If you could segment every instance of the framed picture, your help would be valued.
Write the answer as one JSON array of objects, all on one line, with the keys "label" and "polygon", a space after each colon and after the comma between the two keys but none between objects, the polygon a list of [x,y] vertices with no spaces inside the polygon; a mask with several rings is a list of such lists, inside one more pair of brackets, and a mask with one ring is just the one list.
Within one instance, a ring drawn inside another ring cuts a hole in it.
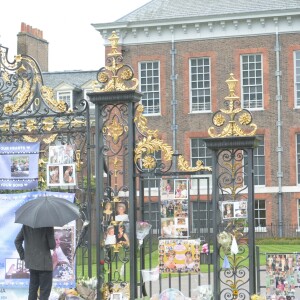
[{"label": "framed picture", "polygon": [[103,221],[104,225],[109,225],[113,220],[114,222],[115,208],[115,203],[112,201],[107,201],[103,203]]},{"label": "framed picture", "polygon": [[128,202],[126,201],[122,202],[116,202],[115,205],[115,221],[122,222],[129,222],[128,209]]},{"label": "framed picture", "polygon": [[76,263],[74,259],[75,243],[75,226],[66,226],[62,227],[54,227],[54,234],[56,245],[55,249],[51,251],[52,255],[53,267],[53,279],[56,284],[65,282],[66,283],[72,282],[75,278],[75,267]]},{"label": "framed picture", "polygon": [[161,182],[161,199],[174,199],[174,180],[170,179],[162,179]]},{"label": "framed picture", "polygon": [[200,244],[199,240],[169,240],[159,240],[158,250],[159,252],[159,267],[160,273],[178,273],[176,272],[185,273],[200,273],[200,257],[199,250]]},{"label": "framed picture", "polygon": [[69,164],[65,165],[62,165],[62,169],[63,175],[62,185],[64,185],[71,186],[76,185],[75,168],[75,164]]},{"label": "framed picture", "polygon": [[72,186],[76,185],[76,178],[75,165],[74,163],[72,164],[65,164],[61,165],[55,164],[48,164],[47,167],[47,185],[50,186]]},{"label": "framed picture", "polygon": [[29,177],[29,155],[25,156],[12,156],[10,157],[11,163],[11,177]]},{"label": "framed picture", "polygon": [[71,145],[67,144],[65,145],[53,146],[49,146],[49,163],[54,164],[70,164],[74,162],[74,145]]},{"label": "framed picture", "polygon": [[226,219],[243,218],[247,218],[247,201],[245,200],[241,200],[243,201],[225,201],[221,203],[221,208],[222,216],[224,220]]},{"label": "framed picture", "polygon": [[174,198],[177,199],[188,199],[188,194],[189,180],[185,179],[175,179],[174,182]]},{"label": "framed picture", "polygon": [[117,230],[114,225],[111,225],[107,226],[107,227],[105,231],[105,241],[104,239],[105,245],[113,245],[117,243],[116,238],[116,234]]}]

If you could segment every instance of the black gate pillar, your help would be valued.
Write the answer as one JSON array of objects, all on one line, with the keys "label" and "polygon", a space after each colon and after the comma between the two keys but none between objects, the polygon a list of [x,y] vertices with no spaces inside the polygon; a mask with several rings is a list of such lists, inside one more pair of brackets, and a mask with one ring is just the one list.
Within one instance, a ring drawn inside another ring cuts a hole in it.
[{"label": "black gate pillar", "polygon": [[234,94],[236,82],[232,73],[230,78],[226,81],[228,85],[230,94],[225,99],[225,108],[214,113],[213,118],[214,127],[210,127],[208,132],[212,138],[205,139],[206,145],[212,152],[213,157],[212,162],[213,224],[213,256],[214,272],[213,281],[214,299],[249,299],[256,291],[255,266],[255,238],[254,215],[254,178],[253,151],[257,144],[257,140],[254,135],[257,128],[252,122],[252,117],[249,111],[241,108],[239,98]]},{"label": "black gate pillar", "polygon": [[[112,49],[108,56],[107,60],[110,66],[101,68],[98,73],[98,84],[102,86],[94,88],[95,92],[89,94],[90,99],[95,105],[95,136],[96,156],[95,160],[96,178],[96,224],[96,254],[98,287],[97,299],[108,299],[109,295],[103,292],[104,274],[104,263],[109,263],[108,269],[112,268],[112,261],[108,261],[108,257],[116,260],[116,265],[120,260],[118,254],[121,248],[126,246],[119,244],[106,247],[104,244],[104,236],[105,225],[103,222],[103,203],[107,201],[113,202],[117,205],[120,200],[122,194],[128,203],[129,227],[129,256],[126,260],[130,266],[130,299],[137,299],[137,264],[136,251],[137,247],[136,232],[136,180],[134,162],[135,134],[134,118],[135,108],[135,104],[140,101],[142,94],[136,91],[137,81],[133,76],[133,72],[130,66],[121,64],[122,60],[121,52],[120,54],[117,49],[118,43],[118,38],[114,32],[110,38]],[[109,182],[105,182],[105,173],[109,174],[112,179],[111,186]],[[114,278],[114,274],[110,274],[108,278],[113,284]],[[124,252],[128,253],[128,244]],[[121,223],[113,222],[115,226]],[[114,281],[118,282],[119,278]]]}]

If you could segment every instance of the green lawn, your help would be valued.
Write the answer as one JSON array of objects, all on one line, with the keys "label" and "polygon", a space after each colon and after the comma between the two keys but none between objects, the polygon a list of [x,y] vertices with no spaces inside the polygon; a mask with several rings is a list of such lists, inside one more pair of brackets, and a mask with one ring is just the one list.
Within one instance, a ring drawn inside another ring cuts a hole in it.
[{"label": "green lawn", "polygon": [[[259,240],[257,243],[259,247],[260,257],[260,265],[262,266],[266,264],[266,253],[293,253],[300,252],[300,239],[298,240],[294,240],[290,241],[286,240],[270,240],[269,244],[265,244],[265,240],[261,242]],[[145,265],[144,269],[148,269],[153,268],[157,266],[158,258],[158,250],[151,252],[152,265],[150,266],[149,254],[146,255],[145,260]],[[78,275],[80,278],[82,264],[81,263],[81,258],[80,251],[78,251],[77,264]],[[92,273],[94,277],[96,274],[96,270],[95,255],[93,255]],[[208,272],[208,265],[201,262],[201,272],[205,273]],[[116,269],[120,271],[121,267],[120,263],[117,268],[113,263],[112,271],[115,272]],[[140,265],[139,252],[137,254],[137,260],[138,266]],[[247,249],[242,256],[247,258],[248,254]],[[126,271],[126,276],[129,276],[129,267]],[[214,270],[212,264],[210,267],[210,271]],[[95,254],[95,248],[93,248],[93,254]],[[248,260],[245,263],[246,267],[248,264]],[[106,270],[108,265],[105,265]],[[86,268],[87,271],[87,265]]]}]

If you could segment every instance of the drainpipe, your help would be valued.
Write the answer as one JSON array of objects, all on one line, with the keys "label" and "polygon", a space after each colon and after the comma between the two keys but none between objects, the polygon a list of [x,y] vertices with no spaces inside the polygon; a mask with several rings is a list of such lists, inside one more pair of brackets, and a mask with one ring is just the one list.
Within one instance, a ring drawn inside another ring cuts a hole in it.
[{"label": "drainpipe", "polygon": [[170,77],[172,84],[172,99],[171,103],[172,107],[172,125],[171,127],[173,135],[173,149],[175,156],[173,156],[173,171],[177,170],[176,169],[177,157],[178,152],[177,145],[177,134],[178,126],[176,123],[177,102],[176,97],[176,84],[177,76],[175,73],[175,58],[176,52],[174,38],[174,33],[172,30],[172,47],[170,52],[171,56],[171,79]]},{"label": "drainpipe", "polygon": [[276,22],[276,43],[275,47],[276,57],[276,70],[275,74],[276,78],[276,87],[277,91],[276,95],[277,107],[277,128],[278,134],[277,138],[278,168],[277,174],[278,182],[278,211],[279,233],[279,237],[283,237],[283,228],[282,201],[282,180],[283,176],[282,167],[282,151],[283,153],[282,144],[282,123],[281,114],[282,98],[280,86],[281,82],[280,58],[280,52],[281,50],[279,42],[278,24]]}]

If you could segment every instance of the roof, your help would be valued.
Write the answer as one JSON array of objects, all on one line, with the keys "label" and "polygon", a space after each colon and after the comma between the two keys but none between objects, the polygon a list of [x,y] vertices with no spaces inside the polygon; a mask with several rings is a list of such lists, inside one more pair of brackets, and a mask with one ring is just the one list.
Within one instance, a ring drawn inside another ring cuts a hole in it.
[{"label": "roof", "polygon": [[85,71],[77,70],[79,71],[74,70],[76,71],[72,71],[50,72],[43,72],[42,74],[44,85],[54,88],[58,86],[59,84],[64,83],[69,84],[76,87],[80,87],[90,80],[96,80],[97,78],[97,72],[99,71]]},{"label": "roof", "polygon": [[242,0],[237,1],[229,0],[152,0],[141,7],[115,21],[115,23],[124,22],[138,22],[160,20],[178,18],[182,18],[201,17],[230,15],[234,14],[255,13],[277,12],[290,11],[292,12],[296,9],[300,9],[300,0]]}]

